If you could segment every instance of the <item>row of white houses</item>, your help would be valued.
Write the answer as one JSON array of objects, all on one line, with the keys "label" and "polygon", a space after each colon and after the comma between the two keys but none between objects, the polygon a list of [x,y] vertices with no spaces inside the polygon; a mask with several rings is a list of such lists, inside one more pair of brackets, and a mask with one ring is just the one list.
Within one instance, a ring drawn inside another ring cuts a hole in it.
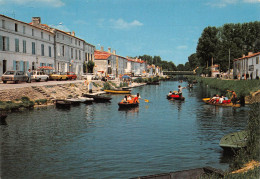
[{"label": "row of white houses", "polygon": [[66,32],[52,28],[47,25],[41,23],[41,17],[33,17],[31,23],[26,23],[0,14],[0,77],[6,70],[16,70],[27,71],[29,68],[34,70],[42,66],[49,66],[53,67],[55,71],[65,72],[72,71],[79,75],[83,74],[83,61],[94,60],[94,54],[95,46],[90,44],[75,36],[75,32]]},{"label": "row of white houses", "polygon": [[234,60],[233,65],[233,74],[234,78],[242,79],[259,79],[260,73],[260,65],[259,60],[260,56],[260,52],[255,53],[249,52],[247,56],[245,55],[243,55],[243,57]]},{"label": "row of white houses", "polygon": [[89,44],[86,41],[75,36],[75,32],[65,32],[41,23],[41,17],[33,17],[30,23],[23,22],[0,14],[0,76],[8,70],[28,71],[28,69],[36,70],[38,68],[44,66],[49,66],[53,67],[54,71],[61,72],[74,72],[79,76],[83,74],[83,64],[93,60],[95,64],[94,73],[100,73],[103,75],[114,75],[115,77],[119,77],[125,74],[136,76],[141,76],[154,75],[160,73],[160,68],[153,66],[147,67],[146,61],[136,58],[122,57],[124,56],[117,55],[115,50],[111,51],[111,48],[106,52],[102,46],[100,50],[96,50],[94,45]]}]

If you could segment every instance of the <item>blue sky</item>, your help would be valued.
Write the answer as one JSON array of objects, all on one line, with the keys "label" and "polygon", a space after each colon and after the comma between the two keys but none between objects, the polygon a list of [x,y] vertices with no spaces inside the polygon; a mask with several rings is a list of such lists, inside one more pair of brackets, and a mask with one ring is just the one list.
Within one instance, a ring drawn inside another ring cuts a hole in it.
[{"label": "blue sky", "polygon": [[118,54],[122,56],[137,56],[146,54],[152,56],[156,55],[161,56],[162,60],[173,61],[176,65],[186,63],[190,55],[196,52],[196,48],[198,40],[204,28],[208,26],[214,26],[218,27],[228,23],[241,23],[255,21],[260,21],[260,0],[0,0],[0,13],[25,22],[31,22],[31,17],[41,17],[42,23],[54,26],[62,30],[69,31],[75,31],[77,37],[81,38],[94,45],[99,49],[103,45],[106,50],[109,46]]}]

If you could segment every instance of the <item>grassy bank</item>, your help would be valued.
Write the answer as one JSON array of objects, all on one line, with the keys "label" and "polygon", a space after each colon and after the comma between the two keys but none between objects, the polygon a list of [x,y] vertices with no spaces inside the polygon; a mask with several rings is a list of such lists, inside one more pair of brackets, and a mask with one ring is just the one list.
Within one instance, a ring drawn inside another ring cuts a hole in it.
[{"label": "grassy bank", "polygon": [[[0,111],[5,111],[5,112],[18,110],[22,108],[32,108],[34,106],[35,102],[31,101],[30,100],[28,97],[22,97],[21,99],[17,99],[13,101],[0,101]],[[37,103],[41,103],[43,101],[37,101]]]},{"label": "grassy bank", "polygon": [[239,98],[247,96],[249,96],[251,92],[256,92],[254,91],[260,90],[260,80],[223,80],[216,78],[206,78],[191,76],[187,78],[189,81],[196,80],[199,82],[201,82],[208,85],[209,87],[214,88],[219,90],[224,94],[228,94],[227,91],[228,90],[234,90],[237,94]]}]

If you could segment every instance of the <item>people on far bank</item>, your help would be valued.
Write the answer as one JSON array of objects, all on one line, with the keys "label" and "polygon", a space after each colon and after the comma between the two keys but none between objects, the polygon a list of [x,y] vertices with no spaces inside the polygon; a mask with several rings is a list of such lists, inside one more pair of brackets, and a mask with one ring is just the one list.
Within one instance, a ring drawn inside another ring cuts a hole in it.
[{"label": "people on far bank", "polygon": [[31,77],[32,73],[31,75],[31,69],[28,69],[27,74],[28,78],[27,83],[31,83]]}]

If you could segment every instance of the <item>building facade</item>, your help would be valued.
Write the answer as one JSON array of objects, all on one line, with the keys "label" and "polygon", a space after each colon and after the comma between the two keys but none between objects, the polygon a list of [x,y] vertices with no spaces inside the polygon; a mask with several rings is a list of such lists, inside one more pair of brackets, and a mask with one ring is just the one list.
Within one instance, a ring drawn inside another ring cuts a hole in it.
[{"label": "building facade", "polygon": [[2,15],[0,15],[0,75],[2,75],[5,71],[9,70],[13,70],[26,71],[30,68],[30,69],[34,70],[41,66],[54,66],[54,33],[39,27],[36,27],[30,24]]},{"label": "building facade", "polygon": [[249,52],[247,56],[244,55],[244,56],[238,59],[235,59],[233,63],[233,76],[234,78],[243,79],[254,79],[258,78],[259,80],[260,73],[259,75],[260,67],[259,59],[260,55],[260,52],[255,53]]}]

